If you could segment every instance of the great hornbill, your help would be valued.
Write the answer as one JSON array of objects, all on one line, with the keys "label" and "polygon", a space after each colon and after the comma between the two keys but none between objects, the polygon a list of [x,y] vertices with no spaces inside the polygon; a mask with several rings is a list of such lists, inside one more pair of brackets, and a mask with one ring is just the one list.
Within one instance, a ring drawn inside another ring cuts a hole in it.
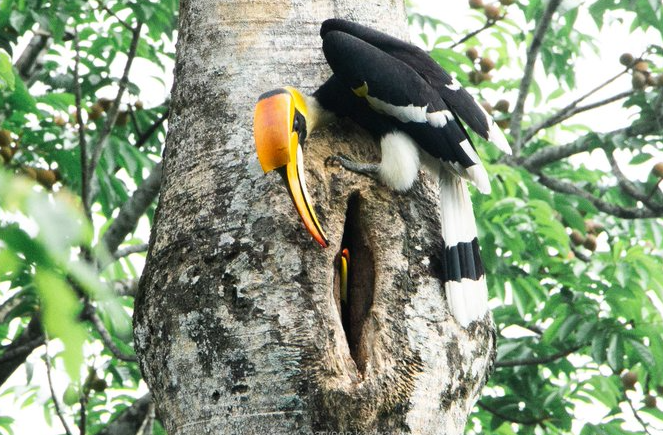
[{"label": "great hornbill", "polygon": [[416,178],[421,165],[439,179],[443,269],[442,277],[452,315],[464,326],[484,316],[487,310],[487,290],[477,237],[477,230],[466,181],[473,183],[481,193],[489,193],[491,188],[488,176],[461,121],[474,131],[506,153],[512,152],[501,131],[486,112],[463,87],[421,49],[398,39],[353,22],[340,19],[328,19],[320,26],[324,54],[334,74],[310,97],[291,87],[280,88],[261,95],[255,109],[254,130],[258,156],[265,173],[276,168],[283,176],[294,203],[309,232],[324,248],[329,244],[313,210],[304,180],[302,146],[308,134],[337,117],[348,117],[372,134],[381,146],[381,162],[376,164],[354,162],[338,155],[332,158],[348,169],[367,174],[375,174],[387,185],[398,191],[408,191]]}]

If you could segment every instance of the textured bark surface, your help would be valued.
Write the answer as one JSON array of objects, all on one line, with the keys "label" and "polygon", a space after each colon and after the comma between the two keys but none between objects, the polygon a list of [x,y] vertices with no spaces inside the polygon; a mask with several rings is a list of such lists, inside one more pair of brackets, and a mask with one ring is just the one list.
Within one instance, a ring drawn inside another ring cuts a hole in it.
[{"label": "textured bark surface", "polygon": [[[406,35],[405,11],[401,1],[240,1],[182,0],[175,87],[172,98],[170,127],[164,159],[164,178],[145,271],[136,302],[135,325],[136,349],[160,417],[170,434],[289,434],[334,431],[460,434],[492,364],[494,341],[490,319],[464,331],[449,315],[439,281],[439,216],[435,183],[424,175],[407,195],[397,194],[367,178],[323,165],[328,154],[343,153],[362,161],[378,159],[375,143],[345,119],[310,137],[305,150],[308,187],[332,246],[323,251],[306,233],[276,172],[264,176],[255,155],[252,133],[253,108],[259,93],[287,84],[312,93],[330,74],[320,49],[319,26],[324,19],[335,16],[353,19],[401,37]],[[337,256],[344,233],[351,250],[351,279],[353,328],[346,339],[338,311]]]}]

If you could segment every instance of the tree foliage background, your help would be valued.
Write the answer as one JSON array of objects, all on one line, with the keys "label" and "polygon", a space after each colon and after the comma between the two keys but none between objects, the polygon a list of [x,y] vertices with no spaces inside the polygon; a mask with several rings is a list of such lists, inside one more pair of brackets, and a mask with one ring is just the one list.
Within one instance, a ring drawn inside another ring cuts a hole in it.
[{"label": "tree foliage background", "polygon": [[[468,432],[504,435],[538,433],[624,434],[663,431],[663,335],[661,312],[663,291],[663,8],[658,0],[604,0],[573,2],[531,0],[490,2],[470,0],[462,26],[410,11],[416,41],[485,104],[509,135],[515,152],[509,159],[498,155],[489,147],[480,147],[494,182],[492,195],[474,197],[498,337],[498,355],[494,372],[468,423]],[[0,347],[0,399],[42,414],[54,433],[147,433],[160,432],[133,353],[130,327],[133,299],[147,240],[146,230],[136,231],[138,222],[150,225],[161,174],[160,160],[169,101],[149,107],[142,102],[150,91],[131,81],[137,71],[167,82],[176,37],[177,1],[112,2],[0,0]],[[606,55],[598,72],[574,68],[589,53],[609,53],[609,47],[599,47],[587,22],[599,30],[618,21],[630,33],[645,31],[651,41],[628,56]],[[600,134],[573,116],[593,112],[600,120],[606,107],[621,107],[622,126],[606,117]],[[0,435],[25,432],[4,409],[0,413]],[[588,88],[577,86],[582,74],[593,74],[594,85]]]}]

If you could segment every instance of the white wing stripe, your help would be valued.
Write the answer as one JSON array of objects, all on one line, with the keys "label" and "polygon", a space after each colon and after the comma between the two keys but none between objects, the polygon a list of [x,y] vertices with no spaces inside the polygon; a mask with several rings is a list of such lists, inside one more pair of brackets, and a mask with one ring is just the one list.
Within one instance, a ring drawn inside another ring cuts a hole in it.
[{"label": "white wing stripe", "polygon": [[429,124],[434,127],[441,128],[445,126],[448,122],[454,119],[453,114],[448,110],[442,110],[437,112],[427,113],[426,118]]},{"label": "white wing stripe", "polygon": [[372,108],[379,112],[392,116],[398,119],[402,122],[418,122],[420,123],[427,122],[426,113],[428,105],[421,107],[411,104],[407,106],[397,106],[383,101],[375,97],[366,95],[366,98]]},{"label": "white wing stripe", "polygon": [[447,88],[453,91],[458,91],[462,87],[459,81],[454,78],[453,77],[452,82],[453,83],[445,85]]}]

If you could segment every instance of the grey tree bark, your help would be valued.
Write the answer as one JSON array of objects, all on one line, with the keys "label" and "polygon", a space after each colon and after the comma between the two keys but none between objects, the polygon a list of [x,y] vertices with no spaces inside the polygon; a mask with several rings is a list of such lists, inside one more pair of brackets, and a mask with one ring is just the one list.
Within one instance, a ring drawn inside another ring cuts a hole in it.
[{"label": "grey tree bark", "polygon": [[[448,313],[439,279],[440,228],[436,184],[425,174],[409,194],[397,194],[369,179],[323,164],[329,154],[343,153],[362,161],[378,159],[376,144],[349,121],[342,120],[309,138],[305,151],[308,187],[332,246],[323,251],[306,233],[277,174],[263,175],[255,155],[252,133],[252,113],[258,94],[286,84],[312,93],[330,74],[320,50],[319,25],[324,19],[335,16],[353,19],[403,38],[407,35],[404,5],[401,0],[356,2],[347,0],[277,1],[232,0],[183,0],[169,131],[164,159],[163,181],[145,269],[136,302],[135,323],[136,351],[162,421],[169,434],[304,434],[337,431],[431,434],[461,434],[495,358],[493,326],[489,318],[464,331]],[[342,326],[338,306],[337,256],[343,236],[351,250],[351,320],[347,335]]]}]

